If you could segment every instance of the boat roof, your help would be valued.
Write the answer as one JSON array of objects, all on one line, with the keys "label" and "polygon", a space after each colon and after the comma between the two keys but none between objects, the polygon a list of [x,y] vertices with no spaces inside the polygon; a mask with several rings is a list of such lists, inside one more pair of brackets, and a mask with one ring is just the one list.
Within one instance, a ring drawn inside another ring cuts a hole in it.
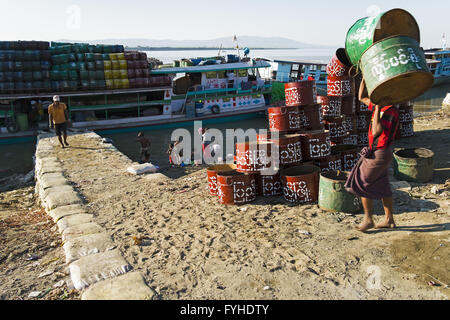
[{"label": "boat roof", "polygon": [[277,63],[295,64],[306,65],[313,65],[326,66],[327,64],[322,62],[316,61],[293,61],[285,60],[271,59],[270,61]]},{"label": "boat roof", "polygon": [[167,68],[155,69],[151,70],[151,74],[166,74],[189,73],[199,73],[208,72],[221,71],[241,69],[264,68],[269,68],[270,64],[264,61],[253,61],[253,63],[247,63],[243,62],[235,63],[217,64],[201,66],[176,67],[171,68]]},{"label": "boat roof", "polygon": [[450,50],[446,50],[432,49],[430,50],[425,50],[425,54],[431,55],[430,54],[436,55],[443,54],[450,54]]}]

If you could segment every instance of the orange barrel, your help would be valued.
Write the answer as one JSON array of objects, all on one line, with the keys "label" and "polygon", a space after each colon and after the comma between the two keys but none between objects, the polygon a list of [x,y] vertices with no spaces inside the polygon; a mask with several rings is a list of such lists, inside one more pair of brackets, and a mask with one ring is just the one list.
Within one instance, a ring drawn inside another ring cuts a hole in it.
[{"label": "orange barrel", "polygon": [[224,172],[218,172],[217,176],[218,194],[220,203],[226,205],[241,205],[246,204],[252,202],[256,200],[256,184],[255,175],[251,175],[240,173],[236,171],[226,171]]},{"label": "orange barrel", "polygon": [[271,154],[272,144],[271,142],[254,142],[236,143],[236,155],[237,171],[245,173],[257,173],[270,168],[272,164]]},{"label": "orange barrel", "polygon": [[317,158],[314,162],[315,166],[319,167],[321,170],[321,172],[338,171],[342,171],[342,163],[341,156],[339,153],[335,154],[332,153],[331,155],[318,159]]},{"label": "orange barrel", "polygon": [[325,129],[329,131],[330,133],[330,137],[331,139],[345,137],[347,134],[347,130],[345,130],[344,122],[344,118],[342,115],[341,117],[327,118],[329,119],[323,120],[325,127]]},{"label": "orange barrel", "polygon": [[343,48],[339,48],[327,66],[326,69],[328,76],[334,77],[338,77],[349,76],[349,72],[352,65],[352,64],[347,56],[346,50]]},{"label": "orange barrel", "polygon": [[352,96],[347,96],[349,97],[342,97],[341,112],[342,115],[354,115],[356,111],[356,104],[357,98],[356,98]]},{"label": "orange barrel", "polygon": [[322,120],[321,105],[319,104],[312,104],[310,105],[306,105],[299,107],[300,121],[300,125],[303,129],[308,130],[322,130],[323,128]]},{"label": "orange barrel", "polygon": [[287,166],[300,165],[302,161],[301,138],[299,134],[289,134],[287,135],[280,135],[279,139],[276,140],[272,139],[268,140],[272,143],[278,145],[278,158],[280,166]]},{"label": "orange barrel", "polygon": [[302,81],[287,83],[286,82],[285,86],[286,106],[294,107],[304,105],[315,104],[317,100],[317,90],[315,93],[316,87],[314,80],[304,80]]},{"label": "orange barrel", "polygon": [[300,122],[300,116],[298,107],[287,107],[284,106],[280,107],[274,107],[268,109],[269,117],[269,127],[270,131],[289,132],[294,132],[298,131],[302,129]]},{"label": "orange barrel", "polygon": [[327,95],[330,96],[337,96],[342,97],[353,96],[354,92],[353,85],[353,81],[351,77],[347,76],[340,77],[336,77],[328,76],[327,81]]},{"label": "orange barrel", "polygon": [[318,200],[319,180],[320,168],[316,166],[303,165],[286,169],[281,171],[281,179],[283,186],[283,193],[286,201],[292,203],[306,203],[319,201]]},{"label": "orange barrel", "polygon": [[358,146],[361,147],[365,147],[369,145],[368,136],[368,130],[358,130]]},{"label": "orange barrel", "polygon": [[363,130],[367,131],[369,128],[370,123],[372,114],[364,113],[362,114],[358,114],[357,121],[357,130]]},{"label": "orange barrel", "polygon": [[343,117],[344,121],[343,119],[344,130],[347,132],[351,132],[357,129],[357,122],[358,116],[356,115],[344,115]]},{"label": "orange barrel", "polygon": [[210,194],[214,196],[218,196],[218,190],[217,177],[218,173],[231,171],[235,171],[237,166],[233,165],[229,165],[225,164],[223,165],[218,165],[210,166],[207,170],[208,181],[209,189]]},{"label": "orange barrel", "polygon": [[402,123],[409,123],[414,120],[413,113],[413,106],[412,104],[408,102],[408,103],[399,104],[398,106],[399,116],[399,122]]},{"label": "orange barrel", "polygon": [[271,196],[278,196],[283,194],[283,189],[282,185],[280,172],[275,173],[277,174],[271,175],[266,175],[258,174],[257,177],[257,191],[258,195],[266,197]]},{"label": "orange barrel", "polygon": [[331,154],[331,141],[330,136],[328,131],[320,130],[307,132],[300,134],[301,143],[302,151],[302,156],[304,161],[309,161],[313,160],[327,156]]},{"label": "orange barrel", "polygon": [[333,154],[339,154],[341,158],[342,168],[341,170],[350,172],[357,163],[359,159],[360,155],[359,154],[359,148],[354,145],[338,145],[340,146],[335,146],[331,148]]},{"label": "orange barrel", "polygon": [[336,117],[341,115],[341,111],[343,98],[342,97],[322,96],[318,96],[317,100],[320,105],[321,105],[322,109],[322,116],[325,117]]}]

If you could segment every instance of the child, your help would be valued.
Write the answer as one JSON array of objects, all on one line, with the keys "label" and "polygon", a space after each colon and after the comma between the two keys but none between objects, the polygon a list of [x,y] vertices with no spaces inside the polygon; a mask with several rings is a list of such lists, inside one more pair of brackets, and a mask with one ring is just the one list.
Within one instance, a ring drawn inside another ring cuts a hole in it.
[{"label": "child", "polygon": [[169,144],[169,146],[167,152],[169,155],[169,163],[173,169],[174,165],[172,157],[172,153],[174,146],[174,144]]}]

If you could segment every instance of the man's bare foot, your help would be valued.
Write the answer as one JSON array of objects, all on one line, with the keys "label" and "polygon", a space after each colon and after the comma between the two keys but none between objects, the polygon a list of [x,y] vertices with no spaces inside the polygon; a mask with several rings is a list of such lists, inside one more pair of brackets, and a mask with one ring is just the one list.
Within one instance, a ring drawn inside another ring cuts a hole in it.
[{"label": "man's bare foot", "polygon": [[65,145],[68,146],[69,146],[69,145],[67,141],[65,141]]},{"label": "man's bare foot", "polygon": [[359,231],[363,232],[372,228],[374,228],[374,224],[373,221],[369,220],[369,221],[364,220],[358,227],[355,228]]},{"label": "man's bare foot", "polygon": [[62,149],[65,149],[66,148],[62,143]]},{"label": "man's bare foot", "polygon": [[385,220],[385,221],[381,223],[376,225],[377,230],[378,229],[387,228],[396,228],[396,225],[394,221],[392,220]]}]

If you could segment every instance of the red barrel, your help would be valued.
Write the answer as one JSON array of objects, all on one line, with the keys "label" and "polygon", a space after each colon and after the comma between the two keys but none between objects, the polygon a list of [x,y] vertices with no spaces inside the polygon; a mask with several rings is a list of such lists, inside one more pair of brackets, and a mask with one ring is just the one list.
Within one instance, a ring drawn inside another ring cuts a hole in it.
[{"label": "red barrel", "polygon": [[399,118],[399,122],[402,123],[408,123],[412,122],[414,118],[413,115],[413,105],[409,103],[404,103],[406,104],[402,104],[398,105]]},{"label": "red barrel", "polygon": [[365,147],[369,145],[368,136],[368,130],[358,130],[358,146],[361,147]]},{"label": "red barrel", "polygon": [[272,146],[272,142],[256,142],[236,143],[236,155],[237,171],[244,173],[257,173],[270,168],[272,164],[271,154]]},{"label": "red barrel", "polygon": [[359,148],[354,146],[355,145],[338,145],[340,146],[335,146],[331,148],[333,154],[339,154],[341,158],[342,168],[341,170],[346,171],[351,171],[358,161],[359,159]]},{"label": "red barrel", "polygon": [[318,200],[319,180],[320,168],[315,166],[307,166],[303,165],[283,170],[281,173],[281,179],[283,186],[283,193],[286,201],[292,203],[306,203],[319,201]]},{"label": "red barrel", "polygon": [[356,130],[357,128],[357,122],[358,116],[356,115],[344,115],[343,126],[344,124],[344,129],[346,132],[350,132]]},{"label": "red barrel", "polygon": [[266,175],[258,174],[257,179],[257,191],[258,195],[265,196],[278,196],[283,194],[283,190],[281,181],[281,177],[279,172],[278,172],[274,175]]},{"label": "red barrel", "polygon": [[341,156],[338,152],[338,154],[332,154],[326,157],[321,158],[314,161],[315,165],[321,169],[321,172],[338,171],[338,170],[342,171],[342,163]]},{"label": "red barrel", "polygon": [[236,166],[234,165],[216,165],[209,167],[207,170],[208,181],[210,194],[214,196],[218,196],[218,192],[217,177],[218,173],[227,172],[236,170]]},{"label": "red barrel", "polygon": [[240,173],[236,171],[228,171],[226,172],[221,172],[217,174],[218,194],[220,203],[227,205],[240,205],[244,204],[249,203],[256,200],[256,184],[255,175],[251,175]]},{"label": "red barrel", "polygon": [[301,145],[300,134],[280,134],[278,138],[274,139],[272,134],[270,132],[266,134],[257,134],[257,142],[272,142],[273,144],[278,146],[279,164],[281,167],[294,166],[299,165],[302,161]]},{"label": "red barrel", "polygon": [[344,115],[354,115],[356,111],[356,101],[357,99],[352,96],[347,96],[349,97],[342,97],[341,114]]},{"label": "red barrel", "polygon": [[326,69],[328,76],[337,77],[349,76],[349,72],[352,65],[347,56],[346,51],[344,48],[339,48],[327,66]]},{"label": "red barrel", "polygon": [[307,105],[299,107],[300,123],[300,125],[303,129],[308,130],[323,130],[321,107],[321,105],[319,104],[313,104],[311,105]]},{"label": "red barrel", "polygon": [[330,138],[333,139],[337,138],[344,137],[347,135],[347,130],[345,129],[344,122],[344,117],[342,116],[340,117],[330,118],[323,121],[326,130],[328,130],[330,134]]},{"label": "red barrel", "polygon": [[327,92],[328,96],[338,96],[340,97],[353,96],[354,93],[353,86],[352,78],[348,77],[349,76],[340,77],[336,77],[328,76],[327,81]]},{"label": "red barrel", "polygon": [[357,121],[357,130],[365,130],[367,131],[370,125],[371,117],[373,115],[366,113],[362,114],[358,114]]},{"label": "red barrel", "polygon": [[317,100],[320,105],[321,103],[323,117],[337,117],[341,115],[342,106],[343,98],[334,96],[335,97],[322,96],[318,96]]},{"label": "red barrel", "polygon": [[321,130],[312,131],[300,134],[303,160],[305,161],[309,161],[327,156],[331,154],[331,142],[329,132]]},{"label": "red barrel", "polygon": [[305,80],[301,81],[295,82],[285,84],[286,107],[287,106],[295,107],[298,106],[312,104],[316,103],[317,99],[317,92],[316,85],[314,80]]},{"label": "red barrel", "polygon": [[282,106],[284,107],[274,107],[268,109],[269,117],[269,131],[290,132],[294,132],[298,131],[302,129],[300,121],[300,115],[298,107],[288,107]]}]

